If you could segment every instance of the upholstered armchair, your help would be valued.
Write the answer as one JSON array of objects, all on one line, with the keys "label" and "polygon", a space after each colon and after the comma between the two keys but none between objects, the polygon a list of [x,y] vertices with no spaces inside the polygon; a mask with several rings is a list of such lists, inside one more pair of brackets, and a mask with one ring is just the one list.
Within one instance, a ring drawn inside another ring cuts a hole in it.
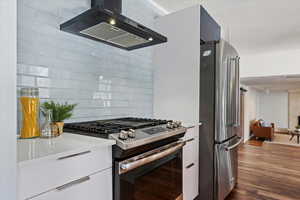
[{"label": "upholstered armchair", "polygon": [[264,127],[262,126],[260,121],[258,120],[253,122],[250,128],[251,132],[252,133],[254,137],[263,138],[267,139],[271,141],[273,139],[274,135],[274,131],[275,127],[274,123],[271,123],[271,127]]}]

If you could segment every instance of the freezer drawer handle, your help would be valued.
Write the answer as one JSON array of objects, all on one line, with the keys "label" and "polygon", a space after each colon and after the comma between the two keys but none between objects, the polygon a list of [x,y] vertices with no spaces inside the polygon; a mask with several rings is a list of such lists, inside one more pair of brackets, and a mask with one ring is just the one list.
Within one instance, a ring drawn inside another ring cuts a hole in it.
[{"label": "freezer drawer handle", "polygon": [[61,186],[57,187],[56,190],[61,191],[66,189],[75,185],[77,185],[90,180],[90,177],[88,176],[81,178],[77,180],[73,181]]},{"label": "freezer drawer handle", "polygon": [[180,142],[175,142],[153,150],[140,155],[121,162],[119,164],[119,174],[123,174],[133,170],[137,168],[152,162],[158,160],[175,152],[181,149],[187,143],[183,141],[178,141]]},{"label": "freezer drawer handle", "polygon": [[226,152],[227,151],[229,151],[237,147],[242,143],[243,139],[242,137],[238,137],[240,138],[238,142],[237,143],[233,145],[228,147],[229,146],[225,147]]},{"label": "freezer drawer handle", "polygon": [[91,151],[86,151],[78,153],[65,156],[57,158],[57,160],[62,160],[74,157],[79,156],[86,154],[91,153]]}]

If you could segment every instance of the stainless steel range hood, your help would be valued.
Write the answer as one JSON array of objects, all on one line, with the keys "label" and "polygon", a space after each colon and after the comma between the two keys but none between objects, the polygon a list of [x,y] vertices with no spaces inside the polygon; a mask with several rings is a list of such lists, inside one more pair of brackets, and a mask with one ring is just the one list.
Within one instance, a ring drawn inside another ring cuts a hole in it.
[{"label": "stainless steel range hood", "polygon": [[122,0],[91,0],[91,9],[87,10],[87,11],[60,25],[61,30],[107,44],[113,46],[127,50],[132,50],[162,43],[167,42],[167,38],[164,36],[122,15],[121,16],[122,4]]}]

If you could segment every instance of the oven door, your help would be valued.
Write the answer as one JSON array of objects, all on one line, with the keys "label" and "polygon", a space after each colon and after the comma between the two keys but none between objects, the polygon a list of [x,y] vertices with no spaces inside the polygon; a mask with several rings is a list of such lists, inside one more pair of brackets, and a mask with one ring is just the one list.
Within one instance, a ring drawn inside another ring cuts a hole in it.
[{"label": "oven door", "polygon": [[182,200],[182,148],[186,142],[178,141],[167,145],[123,161],[115,161],[114,166],[114,200]]}]

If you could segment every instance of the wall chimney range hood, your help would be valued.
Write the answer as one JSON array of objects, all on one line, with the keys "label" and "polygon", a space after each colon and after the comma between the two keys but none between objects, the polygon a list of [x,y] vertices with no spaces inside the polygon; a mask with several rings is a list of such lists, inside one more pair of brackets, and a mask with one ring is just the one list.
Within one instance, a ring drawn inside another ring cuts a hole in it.
[{"label": "wall chimney range hood", "polygon": [[167,38],[164,36],[130,19],[125,16],[121,15],[122,7],[122,0],[91,0],[91,9],[90,9],[68,21],[60,25],[60,30],[67,32],[97,41],[126,50],[132,50],[167,42]]}]

